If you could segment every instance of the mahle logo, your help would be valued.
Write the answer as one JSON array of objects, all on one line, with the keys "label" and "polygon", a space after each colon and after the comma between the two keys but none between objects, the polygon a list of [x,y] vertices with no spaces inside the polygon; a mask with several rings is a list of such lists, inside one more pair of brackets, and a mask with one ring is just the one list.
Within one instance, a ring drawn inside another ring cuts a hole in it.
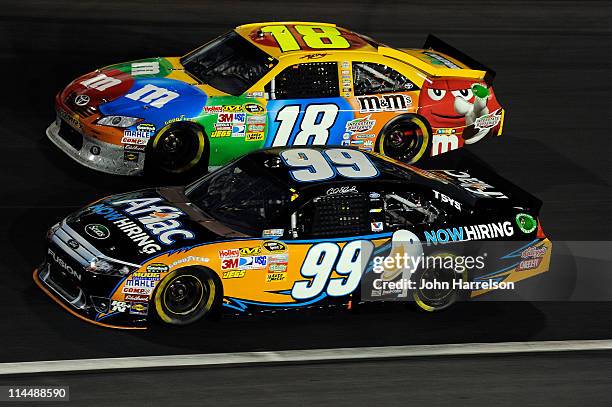
[{"label": "mahle logo", "polygon": [[85,232],[90,236],[96,239],[100,239],[100,240],[108,238],[110,236],[110,232],[108,228],[106,226],[99,224],[88,224],[85,228]]}]

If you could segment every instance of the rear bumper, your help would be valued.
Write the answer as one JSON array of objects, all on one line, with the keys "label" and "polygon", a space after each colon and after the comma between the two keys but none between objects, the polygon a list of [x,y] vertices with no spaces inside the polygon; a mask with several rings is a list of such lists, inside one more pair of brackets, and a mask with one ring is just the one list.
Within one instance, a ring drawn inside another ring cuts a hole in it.
[{"label": "rear bumper", "polygon": [[[46,130],[47,137],[61,150],[78,163],[86,167],[109,174],[134,176],[143,174],[144,162],[144,152],[137,153],[138,161],[126,161],[124,147],[93,139],[72,127],[70,128],[73,136],[78,139],[70,142],[60,134],[60,123],[61,119],[58,119],[50,124]],[[93,154],[92,151],[99,149],[98,154]],[[65,121],[61,126],[69,126]],[[79,136],[83,140],[78,140]]]}]

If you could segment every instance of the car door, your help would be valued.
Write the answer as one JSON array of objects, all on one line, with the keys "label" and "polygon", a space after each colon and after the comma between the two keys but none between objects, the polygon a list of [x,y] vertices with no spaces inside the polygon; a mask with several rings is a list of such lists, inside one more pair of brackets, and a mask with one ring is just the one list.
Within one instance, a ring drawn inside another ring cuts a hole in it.
[{"label": "car door", "polygon": [[294,64],[288,66],[277,75],[264,87],[268,100],[267,107],[268,123],[265,147],[276,146],[305,145],[318,144],[338,145],[342,144],[346,123],[354,117],[351,106],[345,98],[341,97],[337,62],[321,61]]}]

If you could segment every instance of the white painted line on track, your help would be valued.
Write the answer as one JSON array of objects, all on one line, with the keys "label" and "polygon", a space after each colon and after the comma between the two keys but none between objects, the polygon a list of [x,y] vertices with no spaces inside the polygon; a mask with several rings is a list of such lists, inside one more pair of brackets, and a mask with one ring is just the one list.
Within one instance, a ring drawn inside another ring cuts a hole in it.
[{"label": "white painted line on track", "polygon": [[4,363],[0,363],[0,375],[32,374],[39,373],[66,372],[160,368],[207,367],[217,367],[255,364],[339,361],[349,361],[369,359],[384,359],[431,356],[448,356],[553,352],[612,350],[612,340],[575,340],[571,341],[549,341],[453,344],[347,348],[250,352],[205,354],[152,356],[113,358],[64,360]]}]

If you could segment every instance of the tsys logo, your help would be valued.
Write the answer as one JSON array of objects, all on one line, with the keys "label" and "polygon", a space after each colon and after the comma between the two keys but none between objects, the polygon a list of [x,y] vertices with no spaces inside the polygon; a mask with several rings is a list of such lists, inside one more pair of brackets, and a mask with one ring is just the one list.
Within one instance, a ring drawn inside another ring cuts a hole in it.
[{"label": "tsys logo", "polygon": [[92,237],[96,239],[100,239],[100,240],[108,238],[110,236],[110,232],[108,228],[106,226],[99,224],[87,224],[84,230],[87,234]]},{"label": "tsys logo", "polygon": [[516,215],[516,222],[520,230],[524,233],[530,233],[534,231],[537,227],[537,223],[536,219],[532,216],[524,213],[520,213]]}]

